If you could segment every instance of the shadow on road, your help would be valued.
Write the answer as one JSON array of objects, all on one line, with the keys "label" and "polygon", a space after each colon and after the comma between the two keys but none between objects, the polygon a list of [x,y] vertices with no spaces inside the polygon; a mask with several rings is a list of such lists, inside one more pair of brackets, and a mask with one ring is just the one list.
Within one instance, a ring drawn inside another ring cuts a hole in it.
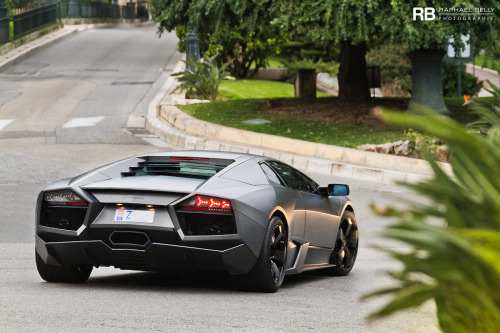
[{"label": "shadow on road", "polygon": [[[65,288],[72,288],[92,290],[129,290],[127,291],[158,292],[164,291],[173,292],[211,292],[224,293],[245,292],[236,289],[233,285],[230,276],[223,274],[208,273],[198,274],[192,274],[145,272],[135,272],[127,271],[115,275],[97,276],[91,276],[85,284],[64,284]],[[306,284],[332,278],[323,274],[322,272],[306,272],[302,274],[287,276],[282,286],[282,290],[292,290]],[[51,286],[60,286],[63,284],[51,284]]]}]

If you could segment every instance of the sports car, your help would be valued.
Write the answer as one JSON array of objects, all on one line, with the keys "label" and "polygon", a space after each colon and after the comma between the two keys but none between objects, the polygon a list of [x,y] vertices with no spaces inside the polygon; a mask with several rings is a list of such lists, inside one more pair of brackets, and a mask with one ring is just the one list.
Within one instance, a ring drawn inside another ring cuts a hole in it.
[{"label": "sports car", "polygon": [[49,282],[79,283],[88,279],[94,267],[109,266],[130,270],[192,272],[215,271],[229,273],[237,287],[264,292],[276,292],[282,285],[285,275],[320,269],[331,275],[347,275],[353,267],[358,249],[358,230],[352,202],[347,198],[349,187],[343,184],[332,184],[321,186],[304,174],[279,160],[267,157],[232,152],[177,151],[151,154],[125,159],[93,170],[76,177],[58,181],[50,185],[39,194],[36,211],[36,265],[41,278]]}]

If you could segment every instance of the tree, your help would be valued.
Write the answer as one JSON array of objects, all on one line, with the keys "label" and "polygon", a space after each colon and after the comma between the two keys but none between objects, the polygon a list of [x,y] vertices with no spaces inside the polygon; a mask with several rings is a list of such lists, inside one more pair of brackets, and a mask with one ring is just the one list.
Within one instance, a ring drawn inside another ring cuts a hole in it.
[{"label": "tree", "polygon": [[[339,0],[311,0],[307,1],[297,0],[274,0],[274,6],[280,8],[279,15],[274,22],[290,35],[291,40],[306,39],[318,46],[330,51],[332,45],[340,46],[340,64],[338,77],[339,83],[339,100],[351,102],[367,101],[370,97],[366,72],[366,62],[365,57],[368,43],[371,37],[378,29],[374,24],[374,14],[382,4],[381,0],[358,1],[354,0],[343,1]],[[332,59],[323,59],[327,61]]]},{"label": "tree", "polygon": [[[440,71],[442,59],[450,37],[454,37],[454,46],[457,51],[464,47],[460,36],[469,34],[476,51],[486,47],[490,52],[499,52],[500,40],[500,16],[497,0],[477,0],[467,1],[455,0],[451,1],[441,0],[433,0],[427,1],[414,0],[410,1],[391,1],[389,6],[381,7],[376,16],[375,23],[392,43],[401,43],[410,51],[409,55],[412,62],[413,91],[409,108],[409,112],[418,112],[419,106],[424,106],[443,114],[448,114],[442,95],[442,91]],[[426,7],[435,9],[435,19],[426,21],[416,17],[414,21],[413,12],[415,7]],[[476,8],[494,9],[494,16],[481,16],[474,12]],[[471,10],[474,15],[466,14],[463,10]],[[459,12],[452,11],[453,7]]]},{"label": "tree", "polygon": [[149,8],[154,20],[159,23],[159,33],[176,29],[180,40],[181,49],[186,36],[188,22],[197,30],[200,42],[200,50],[210,56],[217,54],[219,66],[228,61],[233,61],[230,70],[232,75],[238,78],[242,78],[264,66],[268,56],[272,54],[276,46],[276,42],[280,37],[280,31],[275,29],[274,25],[270,24],[275,15],[275,10],[270,5],[269,1],[221,0],[150,0]]}]

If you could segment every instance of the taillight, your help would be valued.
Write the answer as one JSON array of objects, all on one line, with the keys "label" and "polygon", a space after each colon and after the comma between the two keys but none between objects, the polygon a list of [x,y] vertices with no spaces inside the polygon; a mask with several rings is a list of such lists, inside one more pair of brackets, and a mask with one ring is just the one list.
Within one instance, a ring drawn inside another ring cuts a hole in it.
[{"label": "taillight", "polygon": [[56,191],[49,191],[44,193],[40,215],[40,225],[55,228],[69,230],[78,230],[83,225],[89,203],[71,190],[58,190]]},{"label": "taillight", "polygon": [[232,209],[231,204],[229,200],[205,196],[196,196],[181,204],[180,209],[192,210],[207,211],[218,212],[222,212],[231,213]]},{"label": "taillight", "polygon": [[208,196],[201,195],[197,195],[175,206],[176,212],[180,226],[184,234],[189,236],[204,235],[215,235],[236,234],[237,232],[235,219],[230,200]]},{"label": "taillight", "polygon": [[44,196],[44,202],[50,205],[54,205],[67,206],[65,205],[74,206],[87,206],[88,204],[87,202],[71,190],[62,190],[58,191],[45,192]]}]

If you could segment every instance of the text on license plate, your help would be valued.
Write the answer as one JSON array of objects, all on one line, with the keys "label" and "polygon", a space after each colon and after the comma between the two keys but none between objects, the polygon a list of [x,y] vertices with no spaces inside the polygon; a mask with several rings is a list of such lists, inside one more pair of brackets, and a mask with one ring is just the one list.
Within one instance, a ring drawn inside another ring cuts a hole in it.
[{"label": "text on license plate", "polygon": [[117,209],[115,213],[114,222],[136,222],[149,223],[153,223],[154,219],[154,215],[155,211],[143,210],[133,210],[121,209]]}]

